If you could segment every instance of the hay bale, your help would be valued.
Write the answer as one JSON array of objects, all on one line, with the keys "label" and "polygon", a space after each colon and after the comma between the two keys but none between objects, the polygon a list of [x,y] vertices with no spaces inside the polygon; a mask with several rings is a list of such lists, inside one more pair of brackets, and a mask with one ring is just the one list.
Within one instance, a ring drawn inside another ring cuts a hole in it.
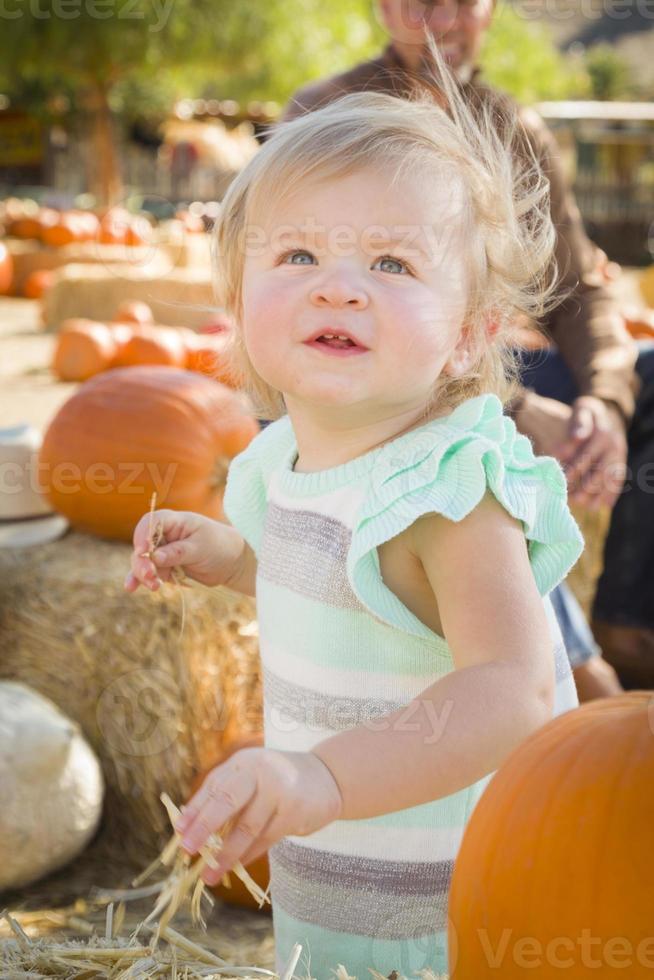
[{"label": "hay bale", "polygon": [[22,294],[26,280],[33,272],[44,269],[49,270],[57,270],[67,265],[76,264],[107,266],[123,265],[127,263],[130,267],[144,270],[153,275],[165,274],[174,264],[173,260],[176,253],[180,258],[186,258],[184,248],[168,242],[155,252],[148,247],[139,247],[129,248],[119,245],[105,245],[94,242],[76,243],[60,248],[48,248],[38,242],[30,240],[9,239],[6,243],[14,264],[14,272],[12,289],[15,294]]},{"label": "hay bale", "polygon": [[166,587],[154,594],[142,590],[131,597],[122,588],[129,565],[130,546],[72,533],[58,542],[30,549],[0,551],[0,677],[24,682],[50,699],[78,723],[101,762],[106,784],[105,831],[125,849],[131,848],[140,862],[158,852],[170,828],[159,798],[163,791],[179,802],[187,798],[192,777],[219,759],[231,741],[261,730],[261,683],[253,601],[222,589]]},{"label": "hay bale", "polygon": [[170,268],[183,269],[197,269],[204,268],[209,271],[211,263],[211,256],[210,235],[206,234],[188,232],[181,221],[174,220],[160,224],[158,231],[161,248],[170,258]]},{"label": "hay bale", "polygon": [[587,618],[590,619],[597,582],[603,569],[603,558],[604,546],[609,527],[611,512],[609,508],[604,507],[596,511],[573,506],[571,510],[580,527],[585,543],[585,548],[580,558],[570,573],[567,581],[580,604]]},{"label": "hay bale", "polygon": [[107,269],[86,265],[71,265],[59,272],[57,281],[45,296],[44,319],[48,330],[58,330],[64,319],[80,317],[103,321],[113,319],[118,305],[126,300],[142,300],[151,307],[156,323],[196,328],[205,322],[215,305],[210,269],[206,268],[198,270],[181,269],[152,276],[125,266],[116,266]]}]

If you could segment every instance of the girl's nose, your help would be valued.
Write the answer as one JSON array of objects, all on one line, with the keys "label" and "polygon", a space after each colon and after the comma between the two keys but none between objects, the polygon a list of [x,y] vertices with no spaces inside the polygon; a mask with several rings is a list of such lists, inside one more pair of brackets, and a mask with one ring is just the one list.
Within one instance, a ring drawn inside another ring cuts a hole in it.
[{"label": "girl's nose", "polygon": [[310,300],[314,305],[323,307],[327,306],[337,308],[348,307],[362,309],[368,305],[368,297],[365,291],[352,283],[348,283],[343,277],[332,277],[313,289],[310,294]]},{"label": "girl's nose", "polygon": [[436,0],[436,2],[429,2],[423,5],[423,14],[424,20],[430,32],[436,36],[444,34],[451,30],[457,20],[459,12],[459,0]]}]

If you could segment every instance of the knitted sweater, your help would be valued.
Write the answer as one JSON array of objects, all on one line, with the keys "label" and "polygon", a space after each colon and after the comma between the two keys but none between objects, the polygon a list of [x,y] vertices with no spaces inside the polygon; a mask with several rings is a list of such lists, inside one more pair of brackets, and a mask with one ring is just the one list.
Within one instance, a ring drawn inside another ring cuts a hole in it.
[{"label": "knitted sweater", "polygon": [[[341,465],[314,473],[293,472],[298,449],[288,416],[266,427],[231,465],[225,499],[226,513],[258,558],[256,593],[264,687],[264,731],[266,747],[305,752],[335,732],[349,729],[400,708],[455,667],[447,642],[423,623],[383,584],[376,548],[412,524],[419,516],[436,511],[458,522],[478,504],[488,489],[524,527],[532,570],[548,614],[556,679],[554,716],[578,704],[570,667],[547,593],[564,577],[581,552],[583,541],[567,507],[565,478],[554,459],[534,456],[529,439],[518,434],[495,395],[483,395],[463,403],[452,412]],[[278,971],[283,967],[297,941],[305,954],[295,973],[328,980],[339,963],[360,980],[370,977],[369,966],[386,976],[394,969],[408,976],[421,968],[446,971],[447,900],[452,868],[467,820],[493,773],[450,796],[372,819],[336,821],[309,836],[288,836],[270,850],[271,888]]]}]

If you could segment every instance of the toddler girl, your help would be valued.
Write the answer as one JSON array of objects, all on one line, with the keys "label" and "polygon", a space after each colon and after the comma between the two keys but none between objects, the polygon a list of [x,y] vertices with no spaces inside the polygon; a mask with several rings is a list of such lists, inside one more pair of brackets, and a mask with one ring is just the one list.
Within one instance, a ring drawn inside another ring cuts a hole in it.
[{"label": "toddler girl", "polygon": [[511,127],[468,110],[449,88],[449,114],[429,102],[357,93],[279,128],[229,188],[216,229],[223,301],[235,320],[234,357],[262,417],[274,420],[231,465],[224,501],[231,527],[194,514],[158,511],[167,543],[147,559],[147,516],[137,525],[128,591],[169,580],[174,565],[199,581],[256,595],[264,685],[265,747],[241,750],[215,769],[189,803],[179,826],[186,849],[193,854],[213,830],[232,820],[218,869],[204,875],[213,884],[238,860],[246,864],[269,849],[278,970],[298,941],[306,954],[301,966],[318,980],[328,980],[340,962],[357,977],[447,969],[447,901],[452,869],[466,822],[493,772],[523,739],[554,716],[578,704],[572,676],[547,595],[581,553],[581,536],[567,509],[565,480],[555,460],[538,457],[504,412],[511,320],[542,312],[552,293],[551,257],[554,233],[548,217],[547,183],[532,160],[518,173],[510,155]]}]

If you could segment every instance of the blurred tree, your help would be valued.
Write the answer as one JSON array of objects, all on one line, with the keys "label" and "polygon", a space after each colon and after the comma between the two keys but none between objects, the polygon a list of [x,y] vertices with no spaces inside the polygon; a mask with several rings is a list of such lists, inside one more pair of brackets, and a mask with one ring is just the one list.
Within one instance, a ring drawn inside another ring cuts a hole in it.
[{"label": "blurred tree", "polygon": [[531,22],[520,16],[507,2],[499,3],[483,49],[482,62],[485,77],[491,84],[496,85],[526,104],[541,100],[550,100],[587,97],[589,93],[589,81],[583,65],[575,58],[567,57],[559,52],[546,26]]},{"label": "blurred tree", "polygon": [[608,43],[599,43],[586,50],[585,63],[590,80],[592,98],[600,100],[612,100],[631,95],[632,82],[629,67],[625,60]]},{"label": "blurred tree", "polygon": [[164,92],[189,94],[189,85],[215,77],[223,97],[284,98],[294,87],[309,78],[356,60],[372,48],[373,24],[368,0],[334,0],[327,5],[317,0],[237,0],[91,0],[16,0],[3,13],[0,34],[0,81],[8,94],[31,92],[42,104],[55,93],[65,92],[73,110],[88,119],[93,149],[88,175],[89,187],[100,200],[109,203],[122,195],[114,129],[114,110],[129,107],[132,117],[140,115],[133,99],[157,87]]}]

